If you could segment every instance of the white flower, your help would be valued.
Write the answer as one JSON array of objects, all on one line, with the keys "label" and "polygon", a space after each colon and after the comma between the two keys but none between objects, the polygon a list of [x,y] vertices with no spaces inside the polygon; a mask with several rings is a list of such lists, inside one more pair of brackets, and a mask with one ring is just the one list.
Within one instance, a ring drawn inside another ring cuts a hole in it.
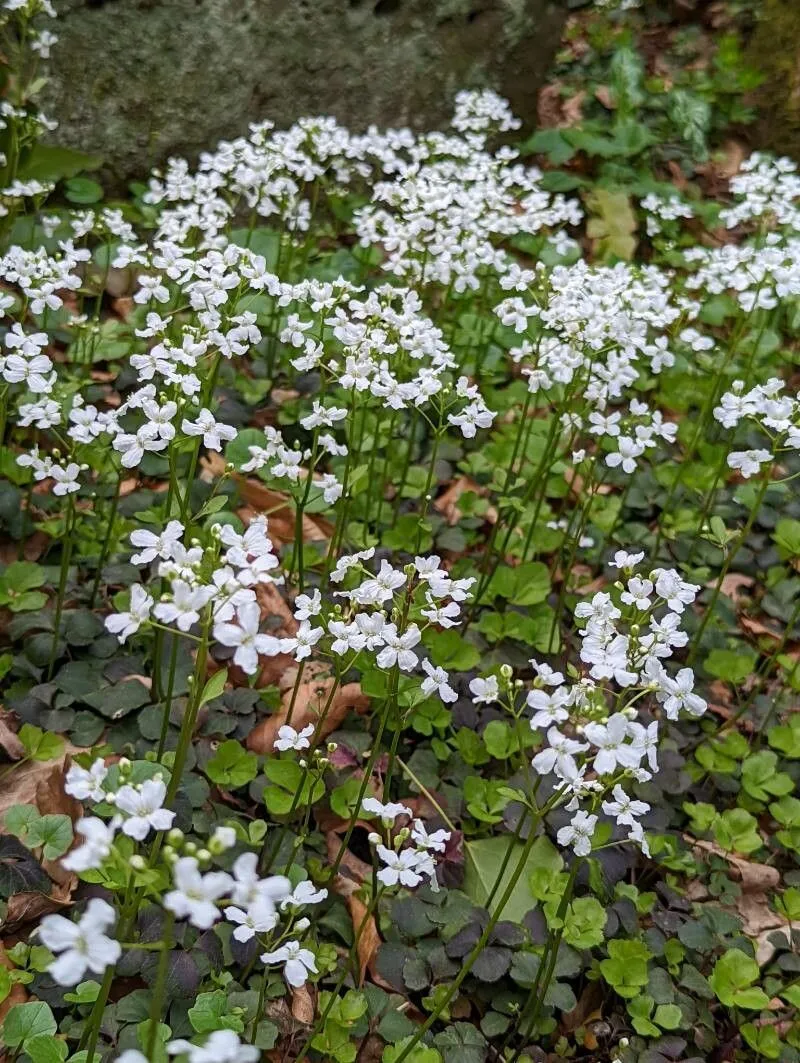
[{"label": "white flower", "polygon": [[310,747],[310,739],[313,735],[315,729],[313,724],[308,724],[299,732],[290,726],[284,724],[278,728],[278,736],[273,744],[273,748],[280,751],[295,750],[299,751]]},{"label": "white flower", "polygon": [[314,955],[310,950],[301,947],[300,942],[290,941],[274,951],[261,954],[261,960],[266,964],[282,963],[284,967],[284,977],[290,986],[297,988],[305,984],[309,973],[317,973]]},{"label": "white flower", "polygon": [[238,1035],[232,1030],[224,1029],[214,1031],[210,1033],[203,1046],[197,1046],[183,1039],[178,1039],[167,1044],[167,1052],[172,1055],[188,1055],[188,1063],[256,1063],[262,1053],[257,1047],[242,1043]]},{"label": "white flower", "polygon": [[204,446],[210,450],[221,451],[223,440],[230,441],[236,437],[236,429],[223,423],[217,422],[210,410],[203,408],[199,412],[195,422],[183,419],[181,428],[184,433],[190,436],[202,436]]},{"label": "white flower", "polygon": [[234,938],[243,943],[249,941],[258,933],[267,933],[276,926],[278,919],[274,906],[269,900],[263,897],[257,897],[246,910],[233,906],[225,908],[224,915],[229,921],[238,924],[233,933]]},{"label": "white flower", "polygon": [[153,778],[146,780],[138,786],[126,785],[119,789],[114,798],[114,805],[128,816],[122,824],[123,833],[139,841],[143,840],[151,829],[158,831],[170,830],[176,813],[163,809],[163,803],[166,797],[166,785],[162,780]]},{"label": "white flower", "polygon": [[422,661],[422,668],[427,674],[427,678],[421,683],[421,690],[427,696],[436,692],[443,702],[451,703],[457,700],[458,696],[456,692],[449,684],[449,676],[446,670],[440,667],[434,667],[428,659]]},{"label": "white flower", "polygon": [[133,545],[142,549],[141,553],[132,555],[131,562],[135,565],[144,565],[150,563],[158,557],[165,560],[173,557],[175,544],[181,539],[184,531],[183,525],[178,520],[171,520],[160,534],[156,534],[145,529],[137,529],[131,533],[130,540]]},{"label": "white flower", "polygon": [[432,850],[436,852],[444,852],[446,847],[446,842],[451,838],[451,832],[441,829],[429,834],[423,821],[416,819],[413,824],[411,836],[416,845],[423,849]]},{"label": "white flower", "polygon": [[383,629],[382,636],[385,646],[376,657],[376,662],[380,668],[390,668],[396,664],[402,671],[410,671],[417,665],[418,661],[417,655],[411,649],[420,642],[421,634],[417,625],[412,623],[403,633],[399,634],[395,624],[389,622]]},{"label": "white flower", "polygon": [[730,468],[739,470],[743,478],[747,479],[760,471],[761,465],[772,460],[772,456],[770,452],[764,449],[753,449],[745,451],[733,452],[728,455],[727,462]]},{"label": "white flower", "polygon": [[157,619],[165,623],[176,623],[179,630],[187,633],[200,618],[200,612],[208,603],[215,593],[215,587],[193,587],[182,579],[174,579],[171,584],[172,596],[172,601],[160,602],[155,606],[154,613]]},{"label": "white flower", "polygon": [[311,655],[312,649],[323,635],[325,630],[322,627],[312,628],[308,621],[303,621],[300,625],[294,637],[295,655],[295,659],[299,661],[307,658]]},{"label": "white flower", "polygon": [[84,844],[73,849],[60,863],[67,871],[80,872],[99,868],[110,853],[120,820],[117,816],[107,824],[97,817],[81,818],[76,825],[76,832],[85,838]]},{"label": "white flower", "polygon": [[614,818],[619,825],[634,826],[638,818],[650,811],[650,804],[630,798],[618,783],[612,790],[614,801],[603,801],[602,806],[603,812],[607,815]]},{"label": "white flower", "polygon": [[80,466],[75,463],[70,463],[65,467],[54,465],[49,473],[55,482],[52,490],[54,495],[61,496],[78,491],[80,487],[78,480],[78,476],[80,472]]},{"label": "white flower", "polygon": [[153,599],[141,584],[133,584],[130,590],[130,601],[128,611],[111,614],[105,618],[105,626],[109,632],[116,635],[120,643],[124,643],[128,637],[136,633],[145,622],[149,619],[154,603]]},{"label": "white flower", "polygon": [[473,702],[477,704],[484,703],[492,703],[497,701],[499,697],[499,690],[498,681],[496,676],[491,675],[486,678],[476,678],[470,681],[469,688],[473,695]]},{"label": "white flower", "polygon": [[396,818],[401,815],[412,815],[411,809],[400,803],[392,802],[384,803],[376,798],[371,797],[363,799],[361,807],[363,811],[376,815],[388,823],[393,823]]},{"label": "white flower", "polygon": [[677,719],[681,708],[685,709],[690,715],[698,717],[704,714],[707,708],[707,702],[701,697],[693,693],[694,677],[692,669],[684,668],[679,670],[674,679],[667,676],[663,680],[664,692],[659,691],[656,696],[664,705],[664,709],[668,718],[673,720]]},{"label": "white flower", "polygon": [[570,824],[560,829],[557,833],[558,844],[564,847],[571,845],[575,854],[579,856],[587,856],[591,852],[593,835],[598,818],[596,815],[591,815],[581,810],[576,813]]},{"label": "white flower", "polygon": [[102,758],[96,758],[88,770],[83,768],[76,764],[72,764],[66,773],[64,787],[66,793],[80,801],[91,800],[96,803],[105,800],[105,794],[102,788],[102,784],[108,774],[108,770]]},{"label": "white flower", "polygon": [[419,855],[412,849],[404,849],[398,853],[379,843],[376,847],[376,852],[385,865],[377,874],[377,878],[386,886],[392,886],[398,884],[412,888],[416,886],[422,881],[422,876],[418,873]]},{"label": "white flower", "polygon": [[258,875],[258,858],[255,853],[247,852],[238,856],[233,865],[233,880],[231,886],[231,897],[234,904],[244,907],[248,907],[260,898],[266,899],[274,907],[291,893],[291,885],[288,879],[282,876],[271,876],[262,880]]},{"label": "white flower", "polygon": [[565,736],[555,727],[551,727],[547,733],[549,747],[536,754],[532,761],[533,768],[542,775],[546,775],[554,771],[564,777],[570,777],[578,773],[574,758],[574,754],[585,751],[589,748],[587,744],[576,741]]},{"label": "white flower", "polygon": [[116,922],[116,913],[109,903],[95,897],[89,901],[83,916],[76,924],[60,915],[47,915],[41,920],[38,930],[41,941],[51,951],[60,954],[48,969],[48,973],[58,984],[67,986],[76,985],[82,980],[87,970],[99,975],[120,958],[122,950],[119,942],[108,937],[105,932]]},{"label": "white flower", "polygon": [[209,845],[212,846],[217,853],[226,851],[234,847],[237,841],[237,835],[234,828],[226,826],[217,826],[213,832],[209,840]]},{"label": "white flower", "polygon": [[621,713],[616,713],[610,717],[605,725],[594,722],[586,724],[584,731],[585,736],[598,751],[594,759],[594,771],[600,775],[613,773],[618,766],[633,768],[637,767],[641,758],[636,747],[625,742],[629,732],[629,720]]},{"label": "white flower", "polygon": [[236,623],[224,622],[215,624],[213,631],[214,638],[223,645],[236,648],[232,661],[248,675],[254,675],[258,669],[258,658],[260,654],[273,656],[280,652],[280,641],[273,636],[259,631],[261,615],[259,605],[253,601],[245,601],[236,609]]},{"label": "white flower", "polygon": [[163,905],[179,919],[188,918],[191,924],[200,929],[209,929],[220,915],[215,901],[230,891],[232,884],[231,877],[225,872],[210,872],[204,875],[200,873],[197,861],[193,856],[178,858],[173,867],[173,876],[175,889],[167,893],[163,900]]},{"label": "white flower", "polygon": [[310,880],[303,880],[295,887],[290,896],[286,897],[281,903],[281,909],[284,910],[292,906],[298,907],[310,904],[316,904],[320,903],[326,899],[328,895],[328,890],[324,888],[317,890],[314,885]]}]

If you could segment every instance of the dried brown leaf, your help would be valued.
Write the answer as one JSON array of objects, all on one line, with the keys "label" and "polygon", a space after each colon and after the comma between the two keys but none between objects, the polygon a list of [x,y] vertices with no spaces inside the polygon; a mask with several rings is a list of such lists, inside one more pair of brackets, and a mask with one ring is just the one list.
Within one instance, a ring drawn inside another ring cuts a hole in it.
[{"label": "dried brown leaf", "polygon": [[5,918],[0,924],[0,928],[5,934],[20,927],[38,920],[43,916],[55,912],[60,912],[71,905],[71,897],[78,883],[76,875],[70,875],[65,882],[55,884],[49,895],[37,892],[24,892],[13,894],[9,899]]},{"label": "dried brown leaf", "polygon": [[25,755],[25,748],[15,732],[10,725],[11,715],[4,710],[0,710],[0,746],[5,752],[10,759],[16,761],[22,759]]},{"label": "dried brown leaf", "polygon": [[369,913],[369,909],[355,894],[351,894],[346,901],[353,925],[356,950],[359,962],[359,971],[358,986],[363,985],[367,969],[375,977],[373,970],[375,960],[381,941],[374,916]]},{"label": "dried brown leaf", "polygon": [[275,739],[280,726],[288,723],[298,731],[312,723],[318,731],[317,740],[321,740],[340,726],[350,711],[364,712],[369,704],[369,698],[363,694],[358,683],[349,683],[340,687],[331,695],[335,682],[334,676],[299,684],[295,695],[293,690],[284,691],[280,712],[258,723],[247,739],[247,745],[250,750],[262,754],[272,753]]},{"label": "dried brown leaf", "polygon": [[315,1000],[311,990],[307,983],[306,985],[292,989],[291,998],[291,1012],[294,1019],[303,1024],[309,1026],[313,1024],[315,1015]]},{"label": "dried brown leaf", "polygon": [[712,841],[700,840],[684,835],[685,839],[693,849],[724,858],[730,866],[732,878],[741,883],[743,893],[772,891],[779,886],[781,879],[778,869],[769,865],[754,862],[726,851]]},{"label": "dried brown leaf", "polygon": [[[63,791],[63,779],[68,756],[79,751],[76,747],[66,744],[60,758],[46,762],[29,761],[11,769],[6,769],[0,788],[0,818],[12,806],[18,804],[37,804],[40,785],[43,787],[42,794],[60,786]],[[64,794],[64,800],[69,800]]]},{"label": "dried brown leaf", "polygon": [[[457,504],[462,494],[466,492],[473,492],[482,497],[486,495],[486,490],[468,477],[462,476],[454,480],[446,490],[434,500],[433,507],[444,516],[448,524],[452,526],[458,523],[462,515]],[[498,517],[497,508],[489,505],[484,518],[491,524],[496,524]]]}]

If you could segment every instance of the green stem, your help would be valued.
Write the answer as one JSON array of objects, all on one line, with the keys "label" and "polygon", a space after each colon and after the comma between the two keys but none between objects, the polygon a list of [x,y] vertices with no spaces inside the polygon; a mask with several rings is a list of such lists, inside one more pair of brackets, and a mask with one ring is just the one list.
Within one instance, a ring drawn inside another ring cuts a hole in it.
[{"label": "green stem", "polygon": [[47,672],[48,682],[52,677],[57,655],[61,620],[73,542],[73,532],[75,505],[73,494],[69,494],[67,505],[67,511],[65,519],[65,533],[62,548],[59,582],[54,619],[53,638]]}]

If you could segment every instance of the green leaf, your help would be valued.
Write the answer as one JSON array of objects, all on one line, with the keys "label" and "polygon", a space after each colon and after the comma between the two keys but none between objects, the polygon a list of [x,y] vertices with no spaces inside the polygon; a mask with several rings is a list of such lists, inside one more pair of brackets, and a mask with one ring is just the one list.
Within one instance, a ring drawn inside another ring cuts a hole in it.
[{"label": "green leaf", "polygon": [[682,1023],[682,1013],[680,1007],[674,1004],[659,1004],[653,1017],[656,1024],[663,1029],[670,1030],[678,1029]]},{"label": "green leaf", "polygon": [[757,1026],[752,1023],[747,1023],[740,1026],[740,1031],[746,1042],[756,1052],[757,1056],[769,1059],[779,1059],[781,1054],[781,1041],[774,1026]]},{"label": "green leaf", "polygon": [[18,177],[23,180],[56,181],[74,176],[83,171],[98,169],[103,163],[101,156],[91,155],[68,148],[37,143],[28,155],[19,170]]},{"label": "green leaf", "polygon": [[6,812],[4,816],[4,824],[7,831],[24,841],[28,830],[32,823],[40,818],[40,813],[34,805],[13,805]]},{"label": "green leaf", "polygon": [[25,748],[27,756],[38,762],[44,762],[58,758],[63,753],[64,745],[63,739],[56,735],[43,731],[39,728],[29,724],[24,724],[18,733],[18,737]]},{"label": "green leaf", "polygon": [[48,1034],[40,1034],[26,1040],[24,1047],[25,1052],[30,1058],[33,1063],[63,1063],[68,1053],[68,1047],[67,1043]]},{"label": "green leaf", "polygon": [[0,577],[0,583],[4,588],[18,593],[39,588],[45,583],[44,569],[36,563],[25,561],[16,561],[7,566]]},{"label": "green leaf", "polygon": [[227,679],[227,669],[221,669],[212,676],[206,683],[201,696],[199,704],[200,707],[212,700],[221,696],[224,690]]},{"label": "green leaf", "polygon": [[229,1029],[239,1033],[244,1030],[244,1019],[239,1015],[229,1013],[227,995],[223,990],[216,990],[212,992],[202,993],[197,997],[196,1003],[188,1010],[188,1018],[194,1030],[198,1033],[203,1034],[222,1029]]},{"label": "green leaf", "polygon": [[723,649],[713,649],[706,658],[704,662],[704,668],[711,675],[735,686],[740,685],[751,675],[755,667],[757,657],[754,651],[743,645],[740,649],[733,650]]},{"label": "green leaf", "polygon": [[578,949],[592,948],[602,943],[604,939],[604,930],[607,919],[606,911],[602,905],[596,898],[588,896],[574,899],[568,908],[564,923],[563,937],[566,943]]},{"label": "green leaf", "polygon": [[31,848],[37,848],[42,847],[43,851],[42,855],[45,860],[55,860],[69,849],[73,839],[72,823],[69,816],[58,814],[50,814],[39,817],[28,825],[27,834],[24,842]]},{"label": "green leaf", "polygon": [[519,750],[519,741],[517,735],[507,723],[501,720],[492,720],[487,724],[482,737],[487,750],[492,757],[502,760],[507,759]]},{"label": "green leaf", "polygon": [[637,221],[631,205],[630,197],[622,192],[597,187],[586,197],[588,206],[592,216],[588,219],[586,230],[589,237],[596,242],[597,251],[605,259],[614,259],[629,260],[633,257],[637,244],[636,232],[637,228]]},{"label": "green leaf", "polygon": [[3,1042],[7,1047],[16,1048],[27,1045],[28,1041],[38,1036],[47,1036],[51,1037],[56,1034],[58,1028],[50,1007],[44,1002],[28,1002],[17,1004],[11,1008],[3,1022],[2,1030]]},{"label": "green leaf", "polygon": [[70,202],[85,205],[93,204],[102,200],[104,193],[102,186],[96,181],[89,178],[76,176],[65,181],[65,196]]},{"label": "green leaf", "polygon": [[537,131],[521,145],[520,152],[524,155],[547,155],[552,165],[559,166],[568,161],[575,155],[575,149],[565,138],[558,129],[543,129]]},{"label": "green leaf", "polygon": [[458,631],[451,629],[440,631],[429,629],[425,632],[424,641],[429,650],[435,665],[451,671],[468,671],[476,666],[480,660],[480,652],[474,644],[465,640]]},{"label": "green leaf", "polygon": [[467,896],[477,904],[485,906],[509,851],[510,856],[492,900],[489,911],[505,919],[519,922],[537,903],[530,889],[529,878],[543,859],[549,859],[549,852],[552,846],[548,839],[541,837],[537,838],[526,856],[518,878],[508,899],[500,910],[499,904],[525,853],[525,847],[504,837],[494,837],[469,841],[465,844],[466,856],[466,870],[463,889]]},{"label": "green leaf", "polygon": [[710,985],[720,1002],[729,1007],[738,1006],[748,1008],[761,1008],[770,1002],[761,989],[751,989],[752,984],[759,978],[760,970],[757,961],[739,949],[730,949],[718,959],[708,980]]},{"label": "green leaf", "polygon": [[755,818],[745,810],[740,808],[728,809],[716,818],[713,827],[714,838],[720,846],[727,851],[733,851],[748,854],[754,852],[763,846],[763,841],[758,832],[758,824]]},{"label": "green leaf", "polygon": [[209,778],[218,785],[228,788],[238,788],[246,785],[253,781],[258,773],[258,759],[255,754],[244,749],[240,743],[234,740],[228,740],[220,744],[216,752],[206,765],[205,771]]}]

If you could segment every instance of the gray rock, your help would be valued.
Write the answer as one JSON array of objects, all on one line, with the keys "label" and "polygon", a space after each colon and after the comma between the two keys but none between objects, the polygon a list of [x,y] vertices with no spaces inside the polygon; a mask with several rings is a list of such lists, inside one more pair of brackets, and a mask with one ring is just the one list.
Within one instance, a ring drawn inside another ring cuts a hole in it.
[{"label": "gray rock", "polygon": [[170,155],[190,155],[244,132],[251,121],[270,117],[281,128],[303,115],[330,114],[356,131],[372,124],[432,128],[447,119],[455,93],[462,87],[492,87],[510,99],[517,114],[530,125],[535,117],[536,95],[558,44],[567,5],[554,0],[59,0],[59,44],[53,49],[44,109],[60,120],[56,142],[104,157],[107,172],[116,182],[138,177]]}]

